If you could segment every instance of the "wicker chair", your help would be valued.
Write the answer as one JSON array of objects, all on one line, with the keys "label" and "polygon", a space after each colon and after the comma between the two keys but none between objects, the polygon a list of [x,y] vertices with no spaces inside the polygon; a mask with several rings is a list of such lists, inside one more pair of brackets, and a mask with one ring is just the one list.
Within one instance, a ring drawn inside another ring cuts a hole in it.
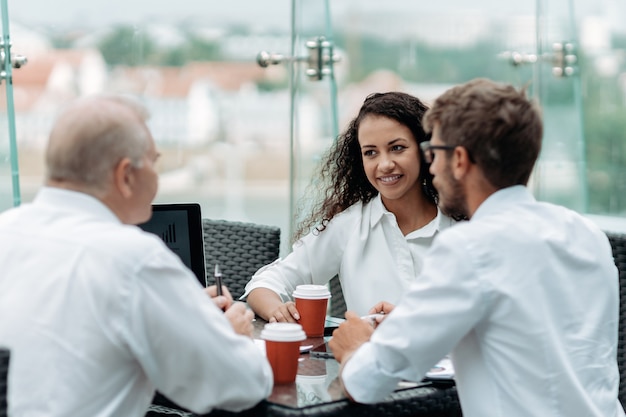
[{"label": "wicker chair", "polygon": [[215,265],[218,264],[223,275],[223,282],[230,292],[235,300],[243,295],[245,286],[255,272],[261,267],[274,261],[279,257],[280,245],[280,227],[223,220],[203,219],[203,223],[205,250],[205,258],[208,280],[211,284]]},{"label": "wicker chair", "polygon": [[0,417],[7,417],[8,413],[7,389],[8,383],[8,375],[10,356],[10,351],[5,348],[0,348]]},{"label": "wicker chair", "polygon": [[618,347],[617,356],[620,375],[620,382],[618,398],[623,406],[626,406],[626,235],[608,232],[607,233],[612,248],[614,259],[619,272],[620,292],[619,326],[618,337]]},{"label": "wicker chair", "polygon": [[340,282],[337,275],[330,280],[329,285],[331,294],[329,314],[333,317],[344,318],[344,315],[347,309]]},{"label": "wicker chair", "polygon": [[[280,247],[280,228],[272,226],[221,220],[204,219],[203,223],[207,274],[210,284],[215,264],[218,263],[224,276],[223,281],[235,299],[243,294],[246,284],[254,273],[262,266],[270,263],[278,258]],[[329,312],[331,316],[343,318],[346,310],[346,305],[338,277],[336,275],[330,282],[331,299]]]}]

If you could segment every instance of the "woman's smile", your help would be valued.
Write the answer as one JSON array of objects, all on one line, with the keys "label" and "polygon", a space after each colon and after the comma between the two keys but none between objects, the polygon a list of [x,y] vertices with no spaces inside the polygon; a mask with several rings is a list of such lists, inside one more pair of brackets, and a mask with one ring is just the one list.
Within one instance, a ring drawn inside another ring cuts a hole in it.
[{"label": "woman's smile", "polygon": [[393,185],[397,183],[402,177],[403,176],[399,174],[396,174],[392,175],[387,175],[378,177],[379,181],[386,185]]}]

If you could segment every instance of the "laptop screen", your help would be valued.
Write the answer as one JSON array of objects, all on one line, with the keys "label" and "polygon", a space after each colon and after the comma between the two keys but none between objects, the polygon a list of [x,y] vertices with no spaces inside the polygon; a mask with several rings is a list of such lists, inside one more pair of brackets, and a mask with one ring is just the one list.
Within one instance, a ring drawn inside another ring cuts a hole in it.
[{"label": "laptop screen", "polygon": [[200,205],[196,203],[176,203],[172,204],[152,204],[153,215],[148,222],[137,225],[143,230],[155,234],[160,237],[171,250],[178,255],[186,266],[193,271],[202,286],[207,287],[204,252],[204,243]]}]

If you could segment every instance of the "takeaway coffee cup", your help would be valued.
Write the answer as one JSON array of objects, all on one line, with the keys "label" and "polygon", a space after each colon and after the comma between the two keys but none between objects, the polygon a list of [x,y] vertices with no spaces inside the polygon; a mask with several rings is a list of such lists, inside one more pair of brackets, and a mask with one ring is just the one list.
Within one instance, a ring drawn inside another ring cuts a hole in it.
[{"label": "takeaway coffee cup", "polygon": [[300,316],[299,322],[308,337],[322,337],[324,332],[324,327],[328,302],[328,300],[331,296],[330,292],[325,285],[298,285],[292,295],[295,300],[295,304]]},{"label": "takeaway coffee cup", "polygon": [[301,325],[294,323],[266,323],[261,333],[260,337],[265,340],[266,348],[266,355],[273,371],[274,379],[274,384],[286,384],[295,382],[298,367],[298,362],[300,354],[300,341],[307,339]]},{"label": "takeaway coffee cup", "polygon": [[298,405],[300,405],[300,398],[304,399],[302,405],[307,405],[319,403],[320,401],[327,402],[332,401],[326,382],[327,376],[325,375],[311,376],[298,374],[296,378],[298,397]]}]

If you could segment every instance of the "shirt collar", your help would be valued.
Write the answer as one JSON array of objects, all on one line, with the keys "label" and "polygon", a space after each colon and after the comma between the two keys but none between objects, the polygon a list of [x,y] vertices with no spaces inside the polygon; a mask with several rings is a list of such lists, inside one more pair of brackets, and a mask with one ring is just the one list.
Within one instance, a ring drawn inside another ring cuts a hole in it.
[{"label": "shirt collar", "polygon": [[520,185],[515,185],[497,191],[488,197],[477,209],[471,219],[472,220],[492,215],[506,209],[506,207],[512,204],[517,205],[536,201],[534,197],[527,188],[526,186]]},{"label": "shirt collar", "polygon": [[380,193],[379,193],[370,201],[371,207],[371,222],[373,226],[380,222],[383,217],[384,213],[390,213],[384,206]]},{"label": "shirt collar", "polygon": [[[421,237],[430,237],[434,236],[436,232],[440,231],[450,226],[454,221],[449,217],[442,213],[438,206],[437,209],[437,216],[430,222],[421,228],[410,233],[406,237],[407,239]],[[393,216],[395,221],[395,216],[389,211],[385,207],[382,201],[382,198],[379,192],[371,201],[371,218],[372,226],[376,225],[377,223],[381,221],[384,215],[389,215]]]},{"label": "shirt collar", "polygon": [[54,187],[42,187],[33,200],[33,204],[38,205],[48,205],[56,208],[60,208],[65,211],[96,217],[108,221],[122,223],[119,219],[106,205],[96,198],[85,193]]}]

